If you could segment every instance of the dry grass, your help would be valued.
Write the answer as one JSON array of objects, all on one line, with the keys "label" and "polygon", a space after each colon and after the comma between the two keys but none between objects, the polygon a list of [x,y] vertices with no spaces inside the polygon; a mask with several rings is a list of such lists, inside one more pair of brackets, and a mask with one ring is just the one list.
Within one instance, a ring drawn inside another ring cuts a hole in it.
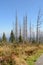
[{"label": "dry grass", "polygon": [[43,52],[43,45],[35,46],[36,45],[23,44],[8,44],[0,46],[0,61],[1,65],[34,65],[34,63],[37,59]]}]

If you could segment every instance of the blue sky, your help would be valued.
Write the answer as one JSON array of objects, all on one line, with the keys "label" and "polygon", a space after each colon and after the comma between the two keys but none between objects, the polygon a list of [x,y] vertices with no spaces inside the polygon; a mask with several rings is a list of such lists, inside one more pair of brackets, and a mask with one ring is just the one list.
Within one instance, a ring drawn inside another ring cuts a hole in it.
[{"label": "blue sky", "polygon": [[41,9],[43,13],[43,0],[0,0],[0,34],[4,32],[7,34],[10,33],[10,32],[13,27],[12,23],[14,22],[15,23],[16,10],[17,10],[18,20],[19,24],[20,22],[23,23],[23,15],[24,17],[27,13],[28,21],[28,29],[29,27],[29,23],[31,19],[32,25],[36,25],[36,22],[39,8],[41,8]]}]

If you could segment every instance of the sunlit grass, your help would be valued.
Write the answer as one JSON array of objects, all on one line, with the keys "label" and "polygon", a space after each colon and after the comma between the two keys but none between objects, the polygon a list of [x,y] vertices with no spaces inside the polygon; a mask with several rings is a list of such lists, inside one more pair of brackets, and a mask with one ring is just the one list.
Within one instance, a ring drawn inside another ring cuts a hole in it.
[{"label": "sunlit grass", "polygon": [[41,49],[40,49],[35,53],[37,54],[34,54],[28,57],[27,60],[27,64],[30,65],[35,65],[35,63],[40,56],[41,55],[43,54],[43,50]]},{"label": "sunlit grass", "polygon": [[[0,57],[4,56],[5,58],[6,56],[5,61],[7,57],[8,55],[9,57],[7,58],[11,58],[8,60],[8,63],[6,60],[7,65],[10,65],[10,62],[14,65],[14,63],[17,63],[15,65],[17,64],[20,65],[18,64],[22,65],[20,64],[31,65],[35,65],[35,63],[40,56],[42,53],[43,55],[43,45],[39,45],[39,46],[34,45],[22,44],[8,44],[0,46]],[[1,63],[5,63],[6,62],[4,61]],[[12,56],[12,54],[13,54],[13,55]],[[12,60],[12,58],[13,58],[13,59]]]}]

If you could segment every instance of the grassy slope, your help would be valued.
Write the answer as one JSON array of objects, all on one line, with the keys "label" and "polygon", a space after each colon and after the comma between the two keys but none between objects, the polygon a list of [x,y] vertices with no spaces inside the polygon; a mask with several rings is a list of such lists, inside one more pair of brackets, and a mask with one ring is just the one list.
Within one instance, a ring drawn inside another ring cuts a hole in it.
[{"label": "grassy slope", "polygon": [[43,46],[41,45],[38,46],[26,44],[5,44],[7,45],[3,45],[1,46],[0,44],[0,61],[1,65],[18,65],[16,64],[21,65],[34,65],[34,64],[39,56],[43,53]]}]

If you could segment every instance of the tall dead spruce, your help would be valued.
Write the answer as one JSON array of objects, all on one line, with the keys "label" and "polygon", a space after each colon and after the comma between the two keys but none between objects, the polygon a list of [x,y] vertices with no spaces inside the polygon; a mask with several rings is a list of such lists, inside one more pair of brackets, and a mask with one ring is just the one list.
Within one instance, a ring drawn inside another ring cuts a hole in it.
[{"label": "tall dead spruce", "polygon": [[39,33],[40,30],[42,21],[41,20],[42,14],[41,16],[41,11],[39,9],[37,20],[37,24],[36,35],[36,40],[38,44],[40,40],[39,41],[40,37],[39,39],[40,35],[39,37],[40,33],[39,35],[40,31]]},{"label": "tall dead spruce", "polygon": [[17,12],[16,15],[16,19],[15,23],[16,21],[15,26],[15,39],[18,40],[18,23]]},{"label": "tall dead spruce", "polygon": [[23,20],[23,38],[25,42],[27,39],[27,16],[25,16]]}]

